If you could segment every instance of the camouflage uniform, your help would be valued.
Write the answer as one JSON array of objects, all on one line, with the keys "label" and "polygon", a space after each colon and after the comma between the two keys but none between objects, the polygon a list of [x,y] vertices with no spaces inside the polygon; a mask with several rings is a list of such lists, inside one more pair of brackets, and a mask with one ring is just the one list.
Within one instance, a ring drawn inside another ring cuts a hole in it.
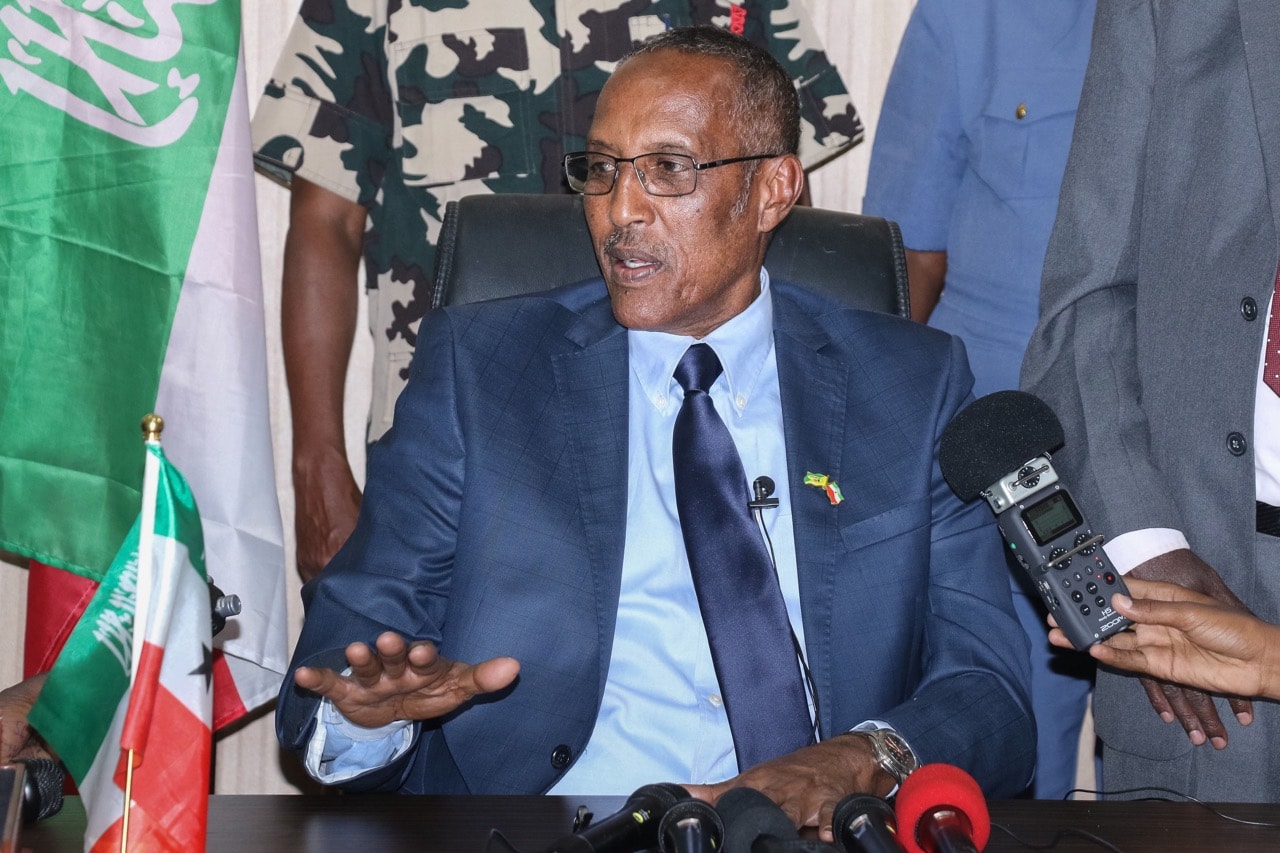
[{"label": "camouflage uniform", "polygon": [[710,23],[740,32],[775,55],[796,81],[802,104],[801,158],[809,168],[860,142],[863,128],[842,82],[828,59],[799,0],[754,0],[732,6],[725,0],[305,0],[254,119],[253,132],[258,168],[287,183],[293,173],[370,208],[364,251],[370,298],[369,322],[375,340],[373,401],[368,439],[374,440],[390,426],[395,400],[406,378],[420,320],[430,304],[434,249],[447,202],[470,194],[494,192],[567,192],[560,165],[563,152],[582,149],[597,97],[617,60],[636,43],[669,27]]}]

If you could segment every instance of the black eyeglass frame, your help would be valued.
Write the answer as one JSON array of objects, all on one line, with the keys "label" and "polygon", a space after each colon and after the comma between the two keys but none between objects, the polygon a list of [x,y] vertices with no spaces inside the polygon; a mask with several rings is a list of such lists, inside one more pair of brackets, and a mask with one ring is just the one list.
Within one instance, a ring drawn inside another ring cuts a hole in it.
[{"label": "black eyeglass frame", "polygon": [[[599,152],[578,151],[565,154],[562,160],[562,167],[571,189],[584,195],[609,195],[616,185],[619,164],[626,163],[631,164],[642,187],[647,194],[656,197],[680,197],[695,192],[697,187],[697,173],[704,170],[737,163],[776,158],[783,155],[779,153],[762,154],[721,159],[704,163],[700,163],[689,155],[666,152],[650,152],[627,158],[621,158]],[[656,156],[678,157],[688,161],[693,165],[694,181],[689,190],[677,194],[655,193],[650,190],[643,172],[636,167],[635,160]],[[569,170],[569,161],[574,158],[586,158],[592,156],[606,158],[614,162],[613,178],[607,190],[600,192],[586,192],[586,182],[582,181],[582,188],[575,186],[575,179]]]}]

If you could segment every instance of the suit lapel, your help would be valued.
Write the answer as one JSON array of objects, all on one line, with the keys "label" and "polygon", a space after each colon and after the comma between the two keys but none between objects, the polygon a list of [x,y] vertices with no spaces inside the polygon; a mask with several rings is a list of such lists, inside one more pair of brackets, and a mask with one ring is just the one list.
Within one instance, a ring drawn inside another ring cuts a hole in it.
[{"label": "suit lapel", "polygon": [[603,695],[617,613],[626,524],[628,422],[628,356],[626,332],[615,321],[607,297],[589,305],[565,335],[579,348],[553,358],[558,405],[569,436],[572,463],[594,583],[599,632],[599,689]]},{"label": "suit lapel", "polygon": [[1238,5],[1251,93],[1260,139],[1274,222],[1280,224],[1280,15],[1275,0],[1239,0]]},{"label": "suit lapel", "polygon": [[[808,659],[820,695],[828,694],[831,681],[830,625],[832,618],[832,595],[838,535],[837,512],[821,489],[803,484],[806,472],[820,473],[846,486],[843,453],[848,371],[844,364],[821,353],[831,340],[825,331],[775,288],[774,293],[775,342],[786,447],[799,585]],[[830,708],[821,706],[823,731],[830,730]]]}]

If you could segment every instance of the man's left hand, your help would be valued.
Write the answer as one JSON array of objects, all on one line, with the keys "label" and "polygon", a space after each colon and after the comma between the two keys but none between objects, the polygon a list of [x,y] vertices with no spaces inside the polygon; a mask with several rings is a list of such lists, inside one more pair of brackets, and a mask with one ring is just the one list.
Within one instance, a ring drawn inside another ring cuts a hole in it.
[{"label": "man's left hand", "polygon": [[761,764],[727,781],[708,786],[685,786],[692,796],[713,803],[726,791],[738,787],[749,787],[760,791],[776,802],[798,828],[817,827],[821,841],[833,842],[832,823],[833,813],[839,801],[850,794],[862,793],[885,797],[896,783],[877,763],[870,744],[865,737],[840,735]]}]

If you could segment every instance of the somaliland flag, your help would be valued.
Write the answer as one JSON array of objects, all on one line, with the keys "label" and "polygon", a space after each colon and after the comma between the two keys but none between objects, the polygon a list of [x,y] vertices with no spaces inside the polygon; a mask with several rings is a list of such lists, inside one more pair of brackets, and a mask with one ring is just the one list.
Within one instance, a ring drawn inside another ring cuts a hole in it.
[{"label": "somaliland flag", "polygon": [[200,851],[205,848],[210,769],[212,664],[211,625],[200,516],[188,485],[166,460],[158,443],[148,442],[142,510],[45,682],[29,720],[58,754],[79,786],[87,817],[85,850],[121,850],[128,764],[132,760],[131,803],[128,813],[129,850]]},{"label": "somaliland flag", "polygon": [[57,569],[32,564],[26,659],[47,666],[138,513],[142,473],[137,446],[141,415],[162,410],[170,424],[169,457],[185,472],[201,502],[210,571],[221,590],[239,595],[245,610],[220,636],[215,658],[218,725],[274,697],[287,662],[283,547],[268,423],[264,325],[238,0],[84,3],[67,0],[0,0],[0,257],[0,547]]}]

